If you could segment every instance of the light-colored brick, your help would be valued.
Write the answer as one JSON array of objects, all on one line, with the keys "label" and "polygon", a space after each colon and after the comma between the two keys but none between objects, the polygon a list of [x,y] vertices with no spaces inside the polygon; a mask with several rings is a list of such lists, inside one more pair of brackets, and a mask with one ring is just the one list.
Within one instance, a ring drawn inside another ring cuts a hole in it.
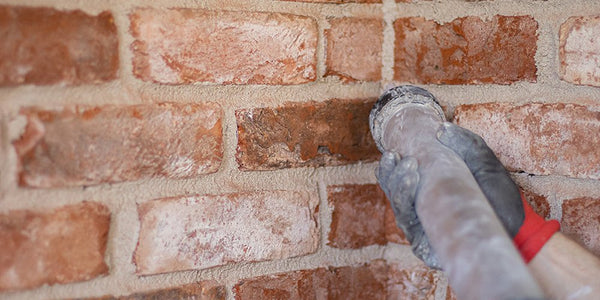
[{"label": "light-colored brick", "polygon": [[321,3],[333,3],[337,4],[350,3],[382,3],[382,0],[279,0],[282,1],[291,1],[300,2]]},{"label": "light-colored brick", "polygon": [[368,120],[369,113],[374,103],[374,100],[339,100],[335,99],[321,103],[289,103],[281,107],[273,108],[259,108],[236,111],[238,131],[238,144],[236,157],[241,170],[269,170],[294,167],[312,167],[341,165],[363,161],[373,161],[379,158],[379,154],[369,131]]},{"label": "light-colored brick", "polygon": [[331,28],[326,30],[327,48],[326,63],[327,67],[326,72],[326,76],[334,75],[340,77],[344,82],[361,81],[377,81],[381,79],[382,60],[381,59],[383,40],[383,21],[379,19],[339,18],[330,20]]},{"label": "light-colored brick", "polygon": [[111,213],[106,206],[97,203],[85,202],[81,204],[62,207],[49,212],[13,211],[0,215],[0,291],[32,288],[46,284],[67,283],[88,280],[109,272],[104,260]]},{"label": "light-colored brick", "polygon": [[179,84],[203,82],[223,84],[299,84],[314,81],[316,77],[316,52],[318,32],[316,21],[309,17],[277,13],[213,11],[191,9],[148,9],[135,9],[131,16],[131,31],[135,39],[132,47],[134,54],[133,62],[134,74],[142,80],[168,84]]},{"label": "light-colored brick", "polygon": [[488,103],[484,104],[463,105],[456,108],[455,113],[455,122],[459,125],[467,128],[482,136],[507,168],[514,171],[523,171],[531,174],[544,175],[561,175],[582,178],[600,179],[600,152],[598,148],[600,141],[600,112],[592,110],[585,106],[574,104],[552,104],[532,103],[518,106],[506,103]]},{"label": "light-colored brick", "polygon": [[561,223],[561,231],[582,244],[596,255],[600,255],[600,199],[586,198],[578,198],[576,199],[565,200],[562,205],[563,213]]},{"label": "light-colored brick", "polygon": [[560,54],[560,74],[563,80],[573,83],[585,85],[600,86],[600,16],[590,16],[588,17],[571,17],[561,25],[559,37],[560,41],[559,56]]},{"label": "light-colored brick", "polygon": [[371,184],[365,185],[350,185],[330,186],[327,188],[329,205],[333,207],[331,228],[329,234],[329,245],[338,248],[359,248],[371,245],[382,245],[386,244],[390,241],[404,244],[408,244],[403,233],[396,225],[392,209],[382,190],[377,185]]},{"label": "light-colored brick", "polygon": [[0,35],[2,39],[0,46],[0,86],[7,86],[23,84],[34,84],[38,85],[59,84],[74,85],[105,82],[116,79],[119,63],[117,30],[112,14],[108,12],[103,12],[96,16],[89,15],[79,10],[71,11],[61,11],[50,8],[38,7],[0,6]]},{"label": "light-colored brick", "polygon": [[418,266],[409,268],[403,267],[398,264],[389,264],[388,273],[389,278],[388,283],[387,299],[435,299],[436,293],[439,286],[443,287],[443,283],[441,281],[443,275],[441,272],[430,269],[424,266]]},{"label": "light-colored brick", "polygon": [[214,172],[219,168],[222,157],[222,146],[221,109],[217,104],[211,103],[185,104],[175,103],[163,103],[128,106],[68,107],[61,111],[48,111],[31,108],[21,111],[28,121],[25,131],[19,140],[13,142],[20,161],[20,185],[34,187],[52,187],[86,185],[133,180],[152,177],[186,178]]},{"label": "light-colored brick", "polygon": [[237,262],[261,261],[287,258],[312,253],[318,248],[319,236],[316,217],[317,195],[309,192],[283,191],[266,191],[241,194],[213,195],[203,195],[160,199],[140,204],[138,209],[141,226],[138,244],[134,257],[138,274],[144,275],[194,269],[202,269]]},{"label": "light-colored brick", "polygon": [[394,79],[403,82],[430,84],[480,84],[484,83],[505,84],[521,81],[536,82],[536,72],[535,55],[537,47],[537,22],[530,16],[496,16],[487,21],[474,17],[459,18],[442,25],[419,17],[403,18],[395,21],[394,26],[396,32]]}]

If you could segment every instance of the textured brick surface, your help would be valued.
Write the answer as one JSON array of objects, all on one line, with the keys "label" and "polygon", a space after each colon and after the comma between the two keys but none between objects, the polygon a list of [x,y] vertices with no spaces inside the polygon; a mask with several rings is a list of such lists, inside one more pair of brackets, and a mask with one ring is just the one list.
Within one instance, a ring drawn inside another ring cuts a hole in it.
[{"label": "textured brick surface", "polygon": [[423,266],[421,266],[410,268],[403,268],[396,264],[390,264],[388,271],[389,281],[387,299],[435,299],[436,290],[441,283],[440,280],[443,275],[439,272],[433,270]]},{"label": "textured brick surface", "polygon": [[170,84],[205,82],[224,84],[299,84],[316,80],[316,49],[318,33],[316,22],[308,17],[274,13],[210,11],[187,9],[137,9],[130,15],[131,23],[131,31],[136,41],[131,45],[134,53],[133,65],[135,75],[142,80]]},{"label": "textured brick surface", "polygon": [[116,182],[158,176],[174,178],[185,178],[213,172],[219,168],[222,155],[221,108],[215,103],[191,104],[164,103],[158,104],[127,106],[81,107],[72,107],[59,111],[50,111],[27,109],[21,112],[28,120],[25,132],[14,144],[21,163],[20,180],[21,185],[37,187],[51,187],[99,184],[105,182]]},{"label": "textured brick surface", "polygon": [[339,76],[344,82],[359,81],[377,81],[381,79],[381,73],[382,63],[381,58],[383,38],[383,20],[377,19],[339,18],[341,19],[331,19],[329,22],[332,27],[325,32],[327,43],[326,65],[327,65],[326,75],[334,75]]},{"label": "textured brick surface", "polygon": [[208,300],[226,300],[226,286],[218,285],[215,282],[205,281],[172,288],[136,293],[131,295],[115,297],[116,296],[106,296],[98,298],[85,298],[85,300],[150,300],[173,299]]},{"label": "textured brick surface", "polygon": [[379,155],[368,128],[368,115],[375,101],[369,100],[332,100],[322,103],[290,103],[278,108],[260,108],[236,111],[238,131],[238,145],[236,157],[241,170],[269,170],[293,167],[311,167],[340,165],[362,161],[373,161],[378,159]]},{"label": "textured brick surface", "polygon": [[110,81],[116,77],[119,63],[118,50],[117,30],[111,12],[104,12],[96,16],[87,15],[81,11],[59,11],[51,8],[35,7],[22,7],[0,6],[0,35],[2,39],[0,46],[0,86],[6,86],[22,84],[35,84],[39,85],[58,84],[65,84],[72,85]]},{"label": "textured brick surface", "polygon": [[325,268],[297,271],[288,273],[264,276],[243,280],[234,287],[235,299],[239,300],[252,299],[356,299],[386,299],[387,267],[382,261],[376,261],[367,265],[352,267]]},{"label": "textured brick surface", "polygon": [[138,244],[134,257],[138,274],[151,274],[192,269],[202,269],[234,262],[249,261],[259,261],[292,257],[314,252],[318,248],[319,238],[316,217],[317,196],[307,192],[277,191],[240,194],[194,196],[161,199],[140,204],[138,209],[141,226]]},{"label": "textured brick surface", "polygon": [[459,125],[467,128],[482,136],[487,143],[496,153],[504,164],[511,170],[522,170],[528,173],[543,175],[553,174],[584,178],[600,178],[600,153],[597,148],[600,143],[600,112],[590,110],[585,106],[574,104],[550,104],[532,103],[519,106],[503,103],[489,103],[485,104],[464,105],[457,107],[455,111],[455,120]]},{"label": "textured brick surface", "polygon": [[396,35],[394,77],[396,81],[431,84],[477,84],[484,83],[507,84],[519,81],[536,82],[536,70],[535,59],[537,36],[537,23],[531,16],[496,16],[489,21],[484,21],[477,17],[463,17],[442,25],[417,17],[397,19],[394,25]]},{"label": "textured brick surface", "polygon": [[331,228],[329,234],[329,245],[338,248],[359,248],[376,244],[382,245],[390,241],[400,243],[407,243],[402,232],[396,225],[391,207],[382,190],[376,185],[368,184],[370,185],[354,185],[332,186],[327,188],[329,205],[333,207]]},{"label": "textured brick surface", "polygon": [[578,84],[600,86],[600,16],[595,16],[591,17],[572,17],[560,26],[560,45],[559,52],[561,65],[560,66],[560,73],[563,80]]},{"label": "textured brick surface", "polygon": [[88,280],[107,273],[108,268],[104,261],[104,257],[110,220],[110,213],[107,207],[97,203],[85,202],[81,204],[61,207],[52,211],[41,213],[23,210],[15,211],[0,215],[0,269],[0,291],[33,288],[44,284],[67,283]]},{"label": "textured brick surface", "polygon": [[566,234],[572,237],[577,241],[583,244],[587,248],[591,250],[596,255],[600,255],[600,199],[586,198],[578,198],[564,201],[562,205],[563,213],[561,224],[561,231]]},{"label": "textured brick surface", "polygon": [[523,190],[524,195],[529,204],[536,213],[546,219],[550,218],[550,206],[546,197],[527,190]]}]

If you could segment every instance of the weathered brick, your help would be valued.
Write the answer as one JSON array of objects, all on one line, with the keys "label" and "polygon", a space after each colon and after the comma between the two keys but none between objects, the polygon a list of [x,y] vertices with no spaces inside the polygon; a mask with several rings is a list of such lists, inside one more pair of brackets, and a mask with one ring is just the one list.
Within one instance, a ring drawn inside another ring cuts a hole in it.
[{"label": "weathered brick", "polygon": [[383,38],[383,21],[378,19],[340,18],[330,20],[331,28],[326,31],[327,47],[326,66],[327,64],[326,76],[334,75],[340,77],[344,82],[361,81],[377,81],[381,79],[381,75],[382,63],[381,59]]},{"label": "weathered brick", "polygon": [[560,74],[563,80],[573,83],[585,85],[600,86],[600,16],[590,16],[586,17],[571,17],[566,22],[561,25],[559,37],[560,41],[559,55],[560,57]]},{"label": "weathered brick", "polygon": [[540,195],[531,191],[527,190],[523,190],[524,195],[529,204],[536,213],[547,220],[550,216],[550,206],[546,196]]},{"label": "weathered brick", "polygon": [[316,51],[318,32],[316,21],[310,17],[276,13],[209,11],[193,9],[137,9],[130,16],[132,33],[135,39],[132,47],[134,54],[133,62],[134,74],[142,80],[168,84],[179,84],[201,82],[224,84],[298,84],[314,81],[316,77]]},{"label": "weathered brick", "polygon": [[243,280],[234,287],[235,299],[241,300],[248,299],[386,299],[387,267],[383,261],[376,261],[366,265],[352,267],[322,268],[311,270],[305,270],[273,275],[264,276]]},{"label": "weathered brick", "polygon": [[107,273],[108,268],[104,261],[104,257],[110,220],[110,213],[107,207],[97,203],[85,202],[81,204],[66,206],[47,212],[36,212],[23,210],[10,212],[0,215],[0,269],[0,291],[33,288],[44,284],[67,283],[88,280]]},{"label": "weathered brick", "polygon": [[338,248],[359,248],[377,244],[382,245],[390,241],[402,243],[407,243],[402,232],[396,225],[392,209],[382,190],[377,185],[371,184],[365,185],[353,185],[331,186],[327,188],[329,205],[333,207],[332,220],[329,236],[329,245]]},{"label": "weathered brick", "polygon": [[379,155],[369,131],[368,116],[374,100],[332,100],[322,103],[290,103],[278,108],[259,108],[236,111],[238,131],[238,145],[236,157],[241,170],[269,170],[293,167],[311,167],[340,165],[362,161],[369,162],[378,159]]},{"label": "weathered brick", "polygon": [[455,120],[458,125],[465,127],[482,136],[508,169],[541,175],[548,175],[552,174],[584,178],[600,179],[600,153],[597,148],[600,143],[600,112],[591,110],[585,106],[574,104],[552,104],[532,103],[518,106],[505,103],[488,103],[486,104],[463,105],[456,108],[455,113]]},{"label": "weathered brick", "polygon": [[163,103],[127,106],[69,107],[61,111],[48,111],[31,108],[21,111],[28,121],[25,131],[19,140],[13,142],[20,161],[20,184],[25,186],[40,187],[51,187],[85,185],[132,180],[157,176],[173,178],[186,178],[214,172],[219,168],[222,157],[222,148],[221,109],[217,104],[211,103],[185,104],[175,103]]},{"label": "weathered brick", "polygon": [[586,198],[576,198],[578,199],[565,200],[562,205],[563,213],[561,224],[561,231],[584,245],[596,255],[600,255],[600,199]]},{"label": "weathered brick", "polygon": [[405,268],[397,264],[390,264],[388,270],[388,286],[387,299],[435,299],[436,290],[441,283],[440,280],[442,276],[441,272],[436,271],[423,266],[419,266],[411,268]]},{"label": "weathered brick", "polygon": [[138,209],[141,225],[139,241],[134,257],[138,274],[152,274],[193,269],[202,269],[234,262],[274,260],[308,254],[316,251],[319,241],[316,217],[318,200],[318,196],[307,192],[281,191],[270,191],[241,194],[213,195],[203,195],[160,199],[140,204]]},{"label": "weathered brick", "polygon": [[226,300],[226,287],[222,285],[218,285],[214,282],[210,281],[204,281],[178,287],[131,294],[131,295],[115,297],[116,296],[106,296],[98,298],[85,298],[85,300],[149,300],[172,299],[187,299],[210,300]]},{"label": "weathered brick", "polygon": [[37,7],[0,6],[0,35],[2,39],[0,46],[0,86],[9,86],[23,84],[35,84],[39,85],[58,84],[75,85],[110,81],[116,78],[119,63],[117,30],[111,12],[103,12],[96,16],[88,15],[79,10],[71,11],[59,11],[51,8]]},{"label": "weathered brick", "polygon": [[495,16],[489,22],[476,17],[467,17],[455,19],[451,22],[441,25],[420,17],[415,17],[398,19],[394,24],[396,33],[394,77],[396,81],[429,84],[480,84],[484,83],[507,84],[519,81],[536,82],[535,58],[537,37],[537,23],[531,16]]}]

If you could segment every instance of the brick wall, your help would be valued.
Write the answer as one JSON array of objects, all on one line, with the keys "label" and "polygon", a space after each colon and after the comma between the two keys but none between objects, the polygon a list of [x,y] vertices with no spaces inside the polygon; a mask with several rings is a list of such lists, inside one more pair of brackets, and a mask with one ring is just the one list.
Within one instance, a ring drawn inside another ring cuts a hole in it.
[{"label": "brick wall", "polygon": [[396,228],[388,202],[375,184],[374,171],[379,156],[368,131],[368,111],[385,85],[411,83],[425,87],[438,97],[450,119],[481,134],[508,167],[539,214],[562,221],[563,231],[599,255],[600,245],[600,2],[589,0],[561,1],[292,0],[126,1],[1,1],[0,6],[0,197],[0,299],[142,299],[194,297],[205,299],[453,299],[444,274],[427,269],[413,257],[402,232]]}]

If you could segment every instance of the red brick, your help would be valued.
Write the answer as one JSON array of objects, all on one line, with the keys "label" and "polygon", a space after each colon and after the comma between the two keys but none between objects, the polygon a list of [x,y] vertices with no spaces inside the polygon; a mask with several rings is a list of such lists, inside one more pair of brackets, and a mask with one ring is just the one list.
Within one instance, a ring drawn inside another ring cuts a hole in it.
[{"label": "red brick", "polygon": [[600,86],[600,16],[590,16],[588,17],[571,17],[566,22],[561,25],[559,37],[560,41],[559,55],[561,64],[560,67],[560,74],[563,80],[573,83],[585,85]]},{"label": "red brick", "polygon": [[527,190],[523,190],[523,193],[530,206],[531,206],[536,213],[546,219],[550,218],[550,206],[548,202],[547,197]]},{"label": "red brick", "polygon": [[476,17],[459,18],[443,25],[418,17],[397,19],[394,25],[396,33],[395,52],[395,80],[405,82],[429,84],[480,84],[484,83],[507,84],[520,81],[536,82],[535,58],[537,37],[537,23],[531,16],[495,16],[489,22]]},{"label": "red brick", "polygon": [[308,103],[290,103],[278,108],[259,108],[236,111],[238,131],[238,145],[236,157],[241,170],[269,170],[293,167],[312,167],[341,165],[361,161],[369,162],[378,159],[379,155],[369,131],[368,122],[369,112],[373,105],[374,100],[339,100],[335,99],[321,103],[312,102]]},{"label": "red brick", "polygon": [[322,268],[311,270],[305,270],[273,275],[263,276],[244,280],[234,286],[235,299],[239,300],[250,299],[347,299],[385,299],[386,295],[387,266],[381,261],[376,261],[369,264],[355,267]]},{"label": "red brick", "polygon": [[564,201],[562,205],[563,213],[561,224],[562,232],[570,236],[590,250],[596,255],[600,255],[600,199],[586,198],[578,198]]},{"label": "red brick", "polygon": [[211,103],[185,104],[175,103],[163,103],[128,106],[69,107],[61,111],[46,111],[31,108],[21,111],[28,121],[25,132],[14,145],[21,163],[20,184],[25,186],[40,187],[55,187],[99,184],[105,182],[117,182],[159,176],[174,178],[186,178],[218,171],[222,157],[221,109],[217,104]]},{"label": "red brick", "polygon": [[317,24],[314,19],[308,17],[275,13],[213,11],[191,9],[137,9],[130,15],[131,23],[131,31],[135,39],[132,47],[134,54],[133,62],[134,74],[142,80],[168,84],[179,84],[201,82],[224,84],[299,84],[314,81],[316,77],[316,50],[318,34]]},{"label": "red brick", "polygon": [[387,299],[435,299],[436,290],[441,283],[441,273],[423,266],[421,266],[410,268],[404,268],[396,264],[390,264],[388,271],[388,286]]},{"label": "red brick", "polygon": [[518,106],[505,103],[488,103],[486,104],[463,105],[456,108],[455,113],[455,120],[458,125],[465,127],[482,136],[487,143],[496,153],[508,169],[515,171],[524,171],[531,174],[546,175],[552,174],[583,178],[600,178],[600,153],[597,148],[600,143],[600,112],[591,110],[584,106],[575,104],[550,104],[532,103]]},{"label": "red brick", "polygon": [[33,288],[44,284],[67,283],[88,280],[108,273],[108,268],[104,261],[105,252],[110,220],[110,213],[107,207],[101,204],[89,202],[85,202],[81,204],[62,207],[49,212],[13,211],[0,215],[0,273],[0,291]]},{"label": "red brick", "polygon": [[160,199],[140,204],[138,209],[141,226],[138,244],[134,257],[138,273],[143,275],[194,269],[202,269],[234,262],[272,260],[293,257],[314,252],[318,248],[319,236],[316,219],[318,196],[311,193],[288,191],[270,191],[241,194],[213,195],[202,195]]},{"label": "red brick", "polygon": [[340,19],[330,19],[331,28],[325,31],[327,42],[326,76],[334,75],[340,77],[344,82],[361,81],[377,81],[381,79],[381,75],[382,61],[381,61],[383,37],[383,20],[376,19],[338,18]]},{"label": "red brick", "polygon": [[116,296],[106,296],[98,298],[86,298],[86,300],[149,300],[172,299],[187,299],[210,300],[226,300],[226,288],[222,285],[218,285],[214,282],[208,281],[203,281],[178,287],[131,294],[131,295],[115,297]]},{"label": "red brick", "polygon": [[60,84],[74,85],[105,82],[116,79],[119,62],[117,30],[111,12],[103,12],[96,16],[86,14],[79,10],[71,11],[59,11],[51,8],[35,7],[0,6],[0,35],[2,39],[0,46],[0,86],[9,86],[23,84],[35,84],[39,85]]},{"label": "red brick", "polygon": [[377,185],[371,184],[366,185],[353,185],[331,186],[327,188],[329,205],[333,207],[332,220],[329,236],[329,245],[338,248],[352,248],[354,249],[376,244],[383,245],[387,243],[391,238],[393,242],[407,243],[402,232],[396,225],[393,213],[391,207],[382,190]]}]

